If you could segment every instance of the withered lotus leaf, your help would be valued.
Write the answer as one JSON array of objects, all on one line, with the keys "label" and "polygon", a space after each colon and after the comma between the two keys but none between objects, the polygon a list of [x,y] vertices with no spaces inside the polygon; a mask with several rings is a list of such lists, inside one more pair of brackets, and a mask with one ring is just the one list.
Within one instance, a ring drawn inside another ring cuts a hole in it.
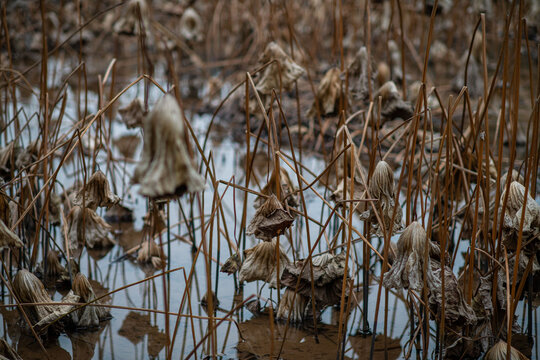
[{"label": "withered lotus leaf", "polygon": [[109,208],[113,205],[119,202],[120,198],[113,193],[110,189],[109,183],[105,174],[99,170],[92,175],[84,188],[80,189],[74,201],[75,205],[83,206],[83,205],[95,211],[99,207],[104,207]]},{"label": "withered lotus leaf", "polygon": [[102,304],[99,300],[95,302],[96,296],[92,286],[87,278],[82,273],[78,273],[74,278],[72,287],[74,293],[80,297],[81,301],[86,303],[93,302],[91,305],[87,305],[78,310],[77,313],[76,325],[80,328],[93,328],[98,327],[100,322],[110,318],[110,313],[109,309],[98,305]]},{"label": "withered lotus leaf", "polygon": [[[268,242],[262,242],[253,247],[244,251],[244,261],[240,269],[239,278],[240,282],[250,282],[260,280],[267,282],[272,287],[277,288],[277,276],[281,277],[282,274],[285,268],[289,263],[289,259],[283,250],[278,245],[275,239]],[[277,274],[278,263],[277,262],[276,249],[279,253],[279,274]]]},{"label": "withered lotus leaf", "polygon": [[144,120],[143,124],[144,134],[144,143],[141,160],[135,170],[132,181],[140,185],[140,193],[151,198],[159,198],[180,196],[187,192],[194,192],[204,190],[204,181],[193,165],[187,151],[184,133],[184,124],[181,110],[174,96],[166,94],[157,102],[152,110]]},{"label": "withered lotus leaf", "polygon": [[341,71],[335,67],[327,71],[321,81],[317,89],[315,100],[308,112],[307,116],[312,117],[316,116],[319,109],[321,115],[325,115],[334,113],[339,103],[339,99],[343,96],[341,77],[340,79]]},{"label": "withered lotus leaf", "polygon": [[8,247],[17,248],[23,247],[23,243],[17,235],[12,231],[10,229],[4,222],[1,218],[0,220],[0,248],[4,248]]},{"label": "withered lotus leaf", "polygon": [[[501,340],[498,341],[486,354],[484,358],[486,360],[506,360],[508,359],[507,355],[508,347],[507,343]],[[510,360],[527,360],[527,357],[513,347],[511,347]]]},{"label": "withered lotus leaf", "polygon": [[256,86],[257,91],[258,91],[264,95],[270,95],[274,88],[277,92],[282,87],[287,90],[290,90],[295,81],[302,75],[305,73],[305,70],[299,65],[292,60],[278,44],[274,42],[270,42],[266,47],[259,61],[260,63],[264,64],[274,60],[276,61],[266,67]]},{"label": "withered lotus leaf", "polygon": [[360,220],[369,221],[377,236],[383,237],[386,232],[391,232],[391,236],[403,228],[402,219],[402,210],[399,204],[395,204],[395,195],[393,173],[389,165],[384,161],[379,161],[370,180],[369,187],[369,194],[377,200],[373,205],[379,213],[380,218],[383,222],[382,227],[372,206],[360,215]]},{"label": "withered lotus leaf", "polygon": [[[439,253],[437,246],[433,244],[427,239],[427,235],[423,227],[417,222],[412,222],[401,234],[397,244],[397,254],[391,269],[384,274],[383,285],[390,288],[401,289],[421,290],[424,284],[423,277],[423,265],[424,261],[425,247],[428,246],[428,253],[432,255]],[[430,271],[429,265],[427,270]],[[429,255],[427,260],[429,263]]]},{"label": "withered lotus leaf", "polygon": [[295,295],[294,289],[287,288],[281,298],[276,316],[276,319],[285,321],[289,319],[290,315],[290,323],[299,323],[303,322],[307,315],[305,311],[310,299],[298,293]]},{"label": "withered lotus leaf", "polygon": [[382,85],[375,94],[375,98],[382,96],[382,102],[381,115],[386,119],[390,120],[400,118],[404,120],[407,120],[413,116],[414,112],[412,106],[409,102],[403,100],[394,82],[390,81]]},{"label": "withered lotus leaf", "polygon": [[93,210],[89,208],[84,208],[76,205],[71,210],[67,217],[67,222],[68,226],[67,230],[68,244],[71,251],[78,251],[83,244],[90,248],[101,247],[105,247],[114,245],[113,241],[109,236],[109,231],[111,230],[111,226]]},{"label": "withered lotus leaf", "polygon": [[253,235],[262,240],[269,241],[273,238],[283,233],[286,229],[290,227],[294,221],[294,219],[288,211],[284,210],[283,206],[276,196],[272,194],[257,210],[247,229],[246,235]]},{"label": "withered lotus leaf", "polygon": [[504,211],[503,232],[503,242],[509,251],[516,251],[522,216],[523,217],[522,236],[522,244],[526,244],[530,238],[533,240],[526,248],[528,254],[534,254],[540,247],[540,241],[537,240],[540,233],[540,206],[528,192],[526,195],[526,205],[525,202],[525,187],[517,181],[513,181],[509,187],[506,206],[506,210],[502,208],[503,202],[506,194],[506,190],[501,196],[501,205],[500,214]]},{"label": "withered lotus leaf", "polygon": [[142,127],[144,117],[146,116],[146,112],[144,110],[142,102],[139,98],[134,98],[130,103],[130,104],[118,110],[121,116],[122,122],[130,129],[138,127]]},{"label": "withered lotus leaf", "polygon": [[[298,293],[310,299],[314,294],[317,307],[320,308],[331,305],[339,304],[341,300],[343,278],[344,274],[346,257],[345,253],[341,253],[337,255],[327,254],[318,255],[312,258],[312,271],[308,259],[299,260],[292,264],[287,265],[281,277],[282,284],[287,287],[294,290],[299,282]],[[311,287],[312,279],[313,279],[314,293]],[[310,273],[313,272],[313,278]]]},{"label": "withered lotus leaf", "polygon": [[220,272],[223,272],[229,274],[229,275],[237,272],[240,268],[242,263],[241,261],[240,254],[236,253],[237,254],[234,254],[226,260],[222,267],[221,266]]},{"label": "withered lotus leaf", "polygon": [[[25,269],[22,269],[18,271],[13,280],[13,289],[18,299],[22,303],[43,303],[43,305],[39,305],[25,306],[28,316],[33,324],[39,329],[61,318],[62,322],[56,322],[54,326],[57,330],[63,326],[63,323],[71,321],[71,317],[65,316],[74,307],[71,305],[55,305],[53,301],[45,289],[43,283],[32,273]],[[78,296],[70,292],[63,298],[61,302],[66,303],[75,303],[79,300]]]}]

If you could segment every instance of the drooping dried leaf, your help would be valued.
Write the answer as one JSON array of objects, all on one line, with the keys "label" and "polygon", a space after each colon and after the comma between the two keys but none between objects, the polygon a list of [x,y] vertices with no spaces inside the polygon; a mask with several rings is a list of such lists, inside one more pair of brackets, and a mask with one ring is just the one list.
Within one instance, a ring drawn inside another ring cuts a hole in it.
[{"label": "drooping dried leaf", "polygon": [[342,84],[340,76],[342,71],[335,67],[327,71],[321,81],[317,89],[315,100],[307,114],[308,117],[312,117],[316,116],[319,110],[321,115],[334,114],[339,104],[340,98],[343,98]]},{"label": "drooping dried leaf", "polygon": [[285,268],[289,263],[289,259],[281,247],[278,248],[277,242],[275,239],[268,242],[262,242],[252,248],[244,250],[244,261],[240,269],[239,278],[240,282],[250,282],[260,280],[267,282],[272,287],[277,287],[277,280],[276,276],[278,264],[277,265],[276,249],[279,253],[279,274],[277,274],[280,278]]},{"label": "drooping dried leaf", "polygon": [[49,277],[55,277],[66,272],[66,269],[61,265],[58,252],[53,250],[49,250],[47,254],[46,260],[47,266],[47,271],[46,275]]},{"label": "drooping dried leaf", "polygon": [[276,316],[276,319],[286,321],[290,318],[290,323],[299,323],[303,322],[307,315],[306,312],[306,308],[310,299],[304,296],[299,293],[295,294],[294,290],[287,288],[281,298]]},{"label": "drooping dried leaf", "polygon": [[[455,330],[460,329],[468,325],[475,325],[477,318],[472,308],[466,302],[455,275],[449,267],[445,266],[444,274],[445,280],[445,286],[444,290],[445,298],[445,324],[447,324]],[[441,264],[435,260],[430,260],[430,271],[427,271],[427,284],[429,291],[429,297],[428,301],[431,309],[437,317],[437,320],[440,321],[440,317],[442,300],[442,273]]]},{"label": "drooping dried leaf", "polygon": [[413,116],[414,112],[412,106],[409,102],[403,100],[400,93],[399,93],[395,84],[391,80],[379,88],[375,94],[374,98],[382,97],[382,103],[381,114],[385,119],[390,120],[398,118],[405,120],[409,119]]},{"label": "drooping dried leaf", "polygon": [[113,193],[110,189],[109,183],[105,174],[99,170],[92,175],[84,188],[80,189],[74,201],[75,205],[83,206],[83,204],[90,209],[95,210],[99,207],[105,207],[109,208],[113,205],[119,202],[120,198]]},{"label": "drooping dried leaf", "polygon": [[122,155],[125,159],[131,159],[138,147],[141,141],[139,135],[133,134],[126,134],[114,139],[113,142],[114,145]]},{"label": "drooping dried leaf", "polygon": [[82,273],[78,273],[73,280],[73,292],[80,297],[82,303],[83,302],[94,302],[93,303],[82,308],[77,311],[77,319],[76,324],[78,328],[93,328],[98,327],[100,322],[110,318],[110,313],[109,309],[100,305],[101,301],[93,301],[96,299],[96,295],[90,281]]},{"label": "drooping dried leaf", "polygon": [[76,252],[80,250],[83,244],[90,248],[98,247],[106,247],[114,245],[114,241],[109,236],[109,231],[111,230],[111,226],[104,221],[96,212],[91,209],[78,206],[74,206],[68,215],[67,219],[68,229],[67,227],[68,244],[70,248],[70,251]]},{"label": "drooping dried leaf", "polygon": [[[281,283],[291,289],[296,289],[299,277],[298,293],[310,299],[314,294],[316,304],[319,309],[332,305],[339,304],[341,300],[342,286],[346,259],[345,252],[337,255],[325,254],[313,257],[311,262],[313,266],[311,269],[308,259],[299,260],[294,263],[286,266],[281,278]],[[311,287],[312,281],[314,286],[313,293]],[[349,294],[346,289],[346,296]],[[310,275],[313,271],[313,277]]]},{"label": "drooping dried leaf", "polygon": [[[22,269],[18,271],[13,280],[13,289],[20,302],[25,303],[43,303],[49,305],[38,305],[26,306],[25,309],[31,321],[39,329],[55,321],[63,316],[62,322],[55,322],[54,328],[58,329],[62,327],[63,323],[71,321],[70,317],[63,317],[74,307],[70,305],[52,305],[53,301],[45,289],[43,283],[32,273],[25,269]],[[67,302],[74,303],[80,300],[78,296],[69,293],[61,302]]]},{"label": "drooping dried leaf", "polygon": [[12,231],[9,228],[4,222],[4,221],[0,219],[0,248],[4,248],[8,247],[13,248],[19,248],[23,247],[24,244],[16,234]]},{"label": "drooping dried leaf", "polygon": [[278,44],[274,42],[270,42],[266,47],[259,61],[262,65],[274,60],[276,61],[265,68],[261,77],[256,85],[256,89],[263,95],[270,95],[273,88],[277,91],[282,87],[286,90],[290,90],[295,81],[302,75],[304,74],[305,70],[291,59]]},{"label": "drooping dried leaf", "polygon": [[248,227],[246,233],[248,235],[253,235],[261,240],[268,241],[281,234],[292,225],[294,219],[289,212],[284,209],[281,203],[273,193],[257,210]]},{"label": "drooping dried leaf", "polygon": [[[510,185],[509,189],[508,198],[506,205],[506,209],[502,209],[502,204],[506,191],[501,196],[501,203],[500,214],[504,211],[503,232],[503,242],[509,251],[516,251],[522,216],[524,217],[522,232],[522,244],[526,244],[528,240],[536,238],[540,233],[540,206],[529,193],[526,194],[527,200],[525,205],[525,187],[517,181],[513,181]],[[540,247],[540,241],[533,241],[525,249],[528,254],[534,254]]]},{"label": "drooping dried leaf", "polygon": [[[372,66],[371,61],[368,57],[367,49],[364,46],[360,48],[353,61],[349,66],[348,70],[349,76],[349,90],[354,100],[361,101],[365,101],[369,99],[369,87],[371,82],[371,87],[373,90],[373,77],[369,78],[369,70]],[[373,76],[373,71],[370,72]]]},{"label": "drooping dried leaf", "polygon": [[140,184],[140,193],[151,198],[158,198],[180,196],[187,192],[194,192],[204,190],[204,179],[199,175],[190,158],[187,151],[184,134],[184,125],[181,110],[174,96],[167,94],[155,104],[153,109],[144,120],[144,143],[142,157],[134,172],[132,182]]},{"label": "drooping dried leaf", "polygon": [[130,104],[118,110],[121,116],[122,121],[127,127],[131,129],[133,128],[142,127],[144,118],[148,114],[144,110],[143,104],[139,98],[134,98]]},{"label": "drooping dried leaf", "polygon": [[[403,232],[398,241],[396,258],[391,269],[384,274],[383,285],[390,288],[401,289],[421,290],[424,284],[423,273],[424,254],[426,246],[428,246],[428,254],[432,255],[437,255],[439,251],[437,246],[427,239],[427,235],[423,227],[417,222],[412,222]],[[426,267],[430,272],[430,266]],[[429,255],[427,260],[429,266]]]},{"label": "drooping dried leaf", "polygon": [[223,272],[229,274],[229,275],[237,272],[240,268],[242,264],[241,260],[240,255],[241,254],[237,253],[235,254],[234,254],[226,260],[222,267],[221,266],[220,272]]},{"label": "drooping dried leaf", "polygon": [[369,187],[369,194],[378,201],[373,203],[383,222],[384,230],[380,223],[375,211],[372,207],[360,215],[360,219],[365,221],[369,220],[371,225],[377,236],[383,237],[385,233],[391,231],[391,235],[403,229],[402,218],[402,210],[399,204],[395,204],[395,198],[393,172],[388,164],[381,160],[377,165],[370,180]]},{"label": "drooping dried leaf", "polygon": [[[507,360],[507,353],[508,347],[507,349],[508,344],[503,340],[499,340],[486,354],[484,358],[486,360]],[[511,349],[510,360],[527,360],[527,357],[512,346]]]}]

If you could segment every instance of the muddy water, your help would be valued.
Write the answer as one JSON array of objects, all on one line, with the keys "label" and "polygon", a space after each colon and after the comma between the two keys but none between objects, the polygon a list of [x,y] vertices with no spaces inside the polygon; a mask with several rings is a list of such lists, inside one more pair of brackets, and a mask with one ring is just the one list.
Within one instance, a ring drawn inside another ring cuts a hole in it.
[{"label": "muddy water", "polygon": [[[192,358],[204,358],[214,351],[224,358],[254,359],[259,358],[274,358],[279,354],[284,359],[332,359],[336,357],[339,309],[329,308],[322,315],[322,323],[317,325],[318,341],[315,341],[313,323],[298,327],[273,324],[268,314],[255,316],[243,308],[233,314],[233,321],[225,321],[217,327],[215,341],[204,341],[200,347],[193,349],[208,332],[207,314],[200,301],[207,291],[207,271],[202,253],[195,262],[191,244],[186,242],[188,229],[184,222],[178,202],[171,202],[169,212],[170,232],[165,231],[158,240],[165,243],[170,239],[170,246],[163,246],[168,258],[167,270],[181,268],[169,274],[167,292],[169,312],[194,315],[199,318],[178,317],[172,314],[167,319],[162,313],[143,310],[165,310],[163,276],[127,288],[110,295],[110,303],[121,308],[112,308],[112,319],[104,323],[98,331],[72,332],[47,341],[46,348],[53,359],[131,359],[166,358],[167,321],[171,336],[177,326],[172,358],[186,359],[193,351]],[[152,269],[139,267],[132,258],[123,256],[125,252],[141,242],[142,217],[146,214],[147,200],[138,194],[138,187],[129,183],[136,161],[115,160],[114,166],[107,166],[106,152],[101,151],[98,157],[99,166],[111,178],[116,193],[123,198],[123,204],[133,210],[134,223],[113,224],[117,245],[108,251],[96,252],[82,251],[80,269],[100,287],[99,294],[143,280],[154,273]],[[401,294],[389,293],[386,306],[384,292],[379,310],[374,359],[384,359],[386,346],[388,359],[403,358],[403,350],[409,340],[409,323],[408,310]],[[219,304],[215,316],[222,318],[244,299],[259,294],[261,298],[277,300],[277,294],[261,282],[250,283],[235,291],[235,277],[218,272],[216,263],[212,262],[210,272],[212,290],[216,291]],[[206,152],[209,157],[211,153],[218,180],[231,181],[244,185],[244,165],[240,160],[246,155],[242,145],[213,135]],[[17,311],[12,308],[2,308],[2,334],[26,360],[44,358],[34,339],[19,332]],[[222,199],[226,223],[220,225],[234,243],[239,245],[240,217],[245,193],[220,184],[217,190]],[[358,335],[364,314],[362,300],[359,295],[358,304],[350,314],[345,332],[349,335],[345,345],[345,358],[365,359],[369,353],[372,338]],[[305,223],[297,221],[293,224],[294,251],[286,241],[281,242],[289,257],[304,258],[307,254],[307,232],[313,239],[320,231],[320,226],[312,222],[307,229]],[[205,238],[213,244],[212,256],[221,264],[230,256],[229,246],[223,234],[214,231],[211,238],[208,232]],[[322,223],[329,215],[329,210],[313,192],[305,192],[308,214]],[[142,145],[141,130],[129,130],[118,121],[112,123],[112,138],[116,139],[124,135],[140,139],[132,158],[138,160]],[[368,322],[373,329],[378,288],[376,277],[380,275],[380,262],[375,267],[375,276],[369,286]],[[58,179],[67,189],[75,180],[74,175],[81,164],[73,163],[66,164]],[[318,155],[304,152],[303,164],[317,175],[325,165]],[[193,116],[192,123],[201,143],[210,121],[210,116]],[[207,221],[214,196],[208,179],[206,189],[201,196],[201,204]],[[185,278],[194,264],[194,278],[189,289],[190,299],[180,306],[186,287]],[[127,105],[134,96],[142,96],[142,87],[134,87],[119,100]],[[361,290],[361,272],[351,260],[351,274]],[[192,225],[195,230],[195,242],[198,246],[202,238],[199,219],[195,219]],[[352,250],[358,263],[362,262],[362,242],[356,242]],[[256,211],[252,205],[256,196],[249,194],[247,200],[248,221]],[[188,218],[191,209],[186,198],[181,198],[180,203]],[[161,94],[152,87],[149,103],[153,104]],[[117,146],[112,146],[113,158],[124,159]],[[27,136],[32,140],[39,134],[32,125]],[[62,248],[63,239],[58,229],[54,240]],[[246,248],[255,245],[259,240],[247,237]],[[386,338],[382,335],[384,316],[388,319]],[[321,241],[317,253],[327,250],[327,241]],[[355,218],[353,225],[361,231],[362,223]],[[97,107],[97,98],[90,96],[89,103]],[[306,181],[310,182],[314,178],[305,172]],[[62,126],[63,131],[69,131],[70,123]],[[314,187],[319,193],[324,194],[323,187]],[[380,248],[380,242],[374,238],[373,245]],[[466,251],[467,244],[463,241],[460,246]],[[54,299],[59,300],[62,296],[55,292]],[[461,266],[459,257],[455,268]],[[13,303],[7,296],[5,302]],[[262,165],[262,177],[266,176]],[[198,217],[197,206],[193,210]],[[333,236],[330,228],[328,238]],[[68,108],[74,115],[75,109]]]}]

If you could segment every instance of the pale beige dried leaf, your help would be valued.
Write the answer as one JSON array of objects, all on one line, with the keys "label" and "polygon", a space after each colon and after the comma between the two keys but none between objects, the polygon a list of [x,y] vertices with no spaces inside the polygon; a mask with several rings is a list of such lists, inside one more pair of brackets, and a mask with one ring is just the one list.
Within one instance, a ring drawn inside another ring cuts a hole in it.
[{"label": "pale beige dried leaf", "polygon": [[109,236],[109,232],[112,229],[110,225],[94,211],[88,208],[83,209],[81,206],[74,206],[69,213],[66,220],[68,225],[67,228],[68,244],[70,248],[70,251],[77,252],[84,243],[88,248],[101,247],[105,247],[114,245],[113,241]]},{"label": "pale beige dried leaf", "polygon": [[[99,306],[102,302],[98,300],[89,305],[83,307],[77,311],[77,315],[76,324],[78,328],[89,328],[98,327],[100,322],[109,318],[111,313],[107,307]],[[96,297],[94,290],[89,280],[82,273],[78,273],[73,280],[72,288],[74,293],[79,296],[81,301],[86,303],[94,301]]]},{"label": "pale beige dried leaf", "polygon": [[[508,344],[503,340],[499,340],[486,354],[484,358],[486,360],[508,360],[507,355],[508,347],[507,349]],[[527,357],[512,346],[511,349],[510,360],[527,360]]]},{"label": "pale beige dried leaf", "polygon": [[[277,279],[276,275],[277,271],[277,261],[276,252],[277,242],[275,239],[269,242],[262,242],[252,248],[244,250],[244,260],[240,269],[239,278],[240,282],[250,282],[260,280],[267,282],[272,287],[277,287]],[[283,250],[279,246],[279,273],[277,276],[281,277],[285,266],[289,264],[289,259]]]},{"label": "pale beige dried leaf", "polygon": [[[43,283],[32,273],[25,269],[22,269],[18,271],[13,280],[13,289],[18,299],[22,303],[43,303],[49,305],[38,305],[26,306],[27,312],[32,323],[39,325],[38,328],[51,323],[69,312],[73,306],[59,305],[52,305],[53,301],[45,289]],[[76,302],[80,298],[71,296],[65,300],[68,302]],[[60,322],[55,327],[61,327]],[[66,317],[65,321],[71,320]]]},{"label": "pale beige dried leaf", "polygon": [[289,312],[290,314],[290,323],[301,323],[307,316],[306,312],[306,308],[308,304],[308,298],[302,295],[298,294],[295,295],[294,290],[287,288],[281,297],[277,313],[276,314],[276,319],[286,321],[289,319]]},{"label": "pale beige dried leaf", "polygon": [[[391,269],[387,271],[384,275],[383,285],[390,288],[420,290],[424,286],[423,273],[423,264],[426,259],[429,265],[430,258],[424,259],[426,246],[428,246],[428,254],[435,256],[438,252],[437,246],[427,239],[427,235],[423,227],[417,222],[412,222],[401,234],[397,244],[397,254]],[[428,265],[428,271],[431,271]]]},{"label": "pale beige dried leaf", "polygon": [[184,133],[184,124],[181,110],[174,96],[166,93],[155,105],[153,109],[144,120],[144,143],[142,157],[134,172],[132,182],[140,184],[140,193],[151,198],[180,196],[187,192],[194,192],[204,190],[204,181],[193,165],[186,148]]},{"label": "pale beige dried leaf", "polygon": [[270,95],[274,88],[277,92],[282,87],[286,90],[290,90],[296,80],[305,73],[305,70],[299,65],[292,60],[278,44],[274,42],[270,42],[266,47],[259,61],[261,64],[265,64],[270,61],[276,61],[265,68],[262,75],[256,84],[256,88],[262,95]]},{"label": "pale beige dried leaf", "polygon": [[4,248],[8,247],[13,248],[20,248],[24,246],[23,242],[20,239],[14,232],[10,230],[8,226],[4,223],[4,221],[0,219],[0,248]]},{"label": "pale beige dried leaf", "polygon": [[339,100],[343,97],[342,84],[341,77],[340,79],[341,71],[335,67],[330,69],[326,72],[319,85],[316,92],[315,99],[310,109],[307,114],[308,117],[313,117],[317,115],[317,109],[319,110],[321,115],[334,114],[339,104]]}]

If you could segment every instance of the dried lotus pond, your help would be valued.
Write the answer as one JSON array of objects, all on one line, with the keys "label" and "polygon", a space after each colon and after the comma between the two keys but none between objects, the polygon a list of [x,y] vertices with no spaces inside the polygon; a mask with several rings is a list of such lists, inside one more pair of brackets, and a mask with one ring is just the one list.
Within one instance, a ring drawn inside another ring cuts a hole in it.
[{"label": "dried lotus pond", "polygon": [[377,0],[307,1],[166,1],[148,0],[56,1],[3,1],[0,49],[0,281],[0,359],[437,359],[540,359],[538,307],[540,303],[540,106],[540,7],[537,1]]}]

